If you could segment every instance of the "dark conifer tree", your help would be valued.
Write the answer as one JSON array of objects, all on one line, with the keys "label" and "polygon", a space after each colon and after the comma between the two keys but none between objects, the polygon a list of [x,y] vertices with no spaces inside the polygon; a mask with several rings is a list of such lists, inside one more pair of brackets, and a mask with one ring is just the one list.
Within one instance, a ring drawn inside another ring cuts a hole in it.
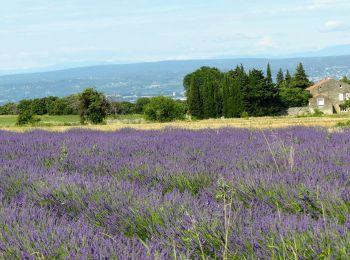
[{"label": "dark conifer tree", "polygon": [[207,78],[204,85],[203,90],[203,108],[204,118],[215,118],[216,114],[215,107],[214,99],[214,95],[213,82],[209,79]]},{"label": "dark conifer tree", "polygon": [[285,80],[286,82],[290,82],[292,79],[291,75],[290,74],[288,69],[286,72]]},{"label": "dark conifer tree", "polygon": [[200,98],[200,94],[199,87],[195,82],[194,76],[191,77],[189,89],[188,98],[189,111],[191,115],[196,117],[201,118],[203,117],[202,112],[202,103]]},{"label": "dark conifer tree", "polygon": [[221,77],[220,81],[216,81],[214,87],[214,97],[215,113],[215,117],[219,118],[219,117],[223,116],[223,103],[222,92],[223,90],[221,89],[222,85],[221,84],[222,79]]},{"label": "dark conifer tree", "polygon": [[240,117],[243,111],[245,111],[244,100],[244,99],[241,86],[239,80],[237,79],[233,79],[235,80],[231,80],[230,95],[229,102],[230,106],[229,115],[231,117]]},{"label": "dark conifer tree", "polygon": [[270,65],[268,62],[266,76],[266,80],[267,84],[271,85],[273,84],[272,75]]},{"label": "dark conifer tree", "polygon": [[277,74],[276,80],[277,84],[277,86],[281,86],[282,82],[284,81],[284,77],[282,69],[280,68]]},{"label": "dark conifer tree", "polygon": [[230,79],[231,79],[229,74],[227,73],[226,73],[223,80],[221,84],[222,85],[223,99],[223,116],[227,118],[230,117],[229,114],[229,109],[230,91]]},{"label": "dark conifer tree", "polygon": [[310,84],[310,82],[302,64],[303,63],[299,63],[297,67],[296,71],[293,78],[293,82],[294,86],[299,88],[303,89],[307,88]]}]

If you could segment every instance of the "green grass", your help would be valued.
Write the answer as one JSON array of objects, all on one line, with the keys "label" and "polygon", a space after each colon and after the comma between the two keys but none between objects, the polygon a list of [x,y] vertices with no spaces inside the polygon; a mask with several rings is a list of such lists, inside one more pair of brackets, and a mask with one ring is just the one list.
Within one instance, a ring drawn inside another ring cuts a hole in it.
[{"label": "green grass", "polygon": [[[37,126],[69,126],[80,125],[80,120],[78,115],[45,115],[41,116],[37,116],[40,120]],[[107,118],[107,122],[110,123],[116,122],[126,124],[140,124],[146,122],[143,115],[134,114],[136,115],[122,115],[110,116]],[[17,121],[17,115],[0,115],[0,127],[8,127],[15,126]]]},{"label": "green grass", "polygon": [[[56,125],[54,126],[61,125],[77,125],[80,123],[79,116],[75,115],[62,115],[58,116],[44,115],[42,116],[37,116],[41,119],[38,125],[41,126],[45,126]],[[6,127],[15,126],[17,121],[17,115],[0,115],[0,127]]]},{"label": "green grass", "polygon": [[127,124],[139,124],[144,123],[146,122],[145,117],[144,115],[138,114],[132,114],[130,115],[120,115],[110,116],[107,118],[107,122],[117,122]]},{"label": "green grass", "polygon": [[0,115],[0,126],[11,126],[15,125],[17,120],[17,116],[9,115]]},{"label": "green grass", "polygon": [[337,124],[337,127],[346,128],[350,128],[350,120],[347,121],[342,122],[338,122]]}]

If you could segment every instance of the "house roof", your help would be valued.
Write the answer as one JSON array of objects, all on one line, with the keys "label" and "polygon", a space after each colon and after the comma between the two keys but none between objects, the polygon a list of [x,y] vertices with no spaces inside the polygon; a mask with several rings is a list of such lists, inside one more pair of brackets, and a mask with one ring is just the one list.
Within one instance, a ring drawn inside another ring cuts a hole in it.
[{"label": "house roof", "polygon": [[326,95],[322,94],[316,94],[318,95],[315,95],[311,98],[321,97],[319,96],[323,97],[328,98]]},{"label": "house roof", "polygon": [[328,78],[325,79],[320,81],[317,83],[305,89],[308,90],[313,90],[322,85],[328,82],[334,80],[332,79],[328,77]]}]

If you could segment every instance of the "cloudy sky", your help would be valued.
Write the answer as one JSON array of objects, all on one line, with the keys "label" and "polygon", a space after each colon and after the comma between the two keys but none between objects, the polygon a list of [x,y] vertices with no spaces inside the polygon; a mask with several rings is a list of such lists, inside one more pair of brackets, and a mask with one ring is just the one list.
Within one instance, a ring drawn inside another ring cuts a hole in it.
[{"label": "cloudy sky", "polygon": [[17,0],[2,0],[0,11],[0,71],[15,71],[35,69],[45,69],[55,67],[68,67],[94,64],[113,63],[122,63],[176,59],[189,59],[266,56],[271,57],[285,56],[318,50],[329,46],[350,44],[350,0],[186,0]]}]

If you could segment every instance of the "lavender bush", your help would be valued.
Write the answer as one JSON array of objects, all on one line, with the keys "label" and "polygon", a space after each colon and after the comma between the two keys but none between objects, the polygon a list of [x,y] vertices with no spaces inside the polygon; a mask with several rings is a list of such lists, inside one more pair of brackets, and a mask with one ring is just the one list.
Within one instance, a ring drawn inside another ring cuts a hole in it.
[{"label": "lavender bush", "polygon": [[120,259],[216,259],[284,259],[347,258],[350,248],[350,131],[330,133],[323,129],[307,128],[293,128],[273,131],[256,131],[233,129],[208,130],[194,131],[169,129],[161,131],[139,131],[127,129],[113,133],[81,130],[75,130],[64,133],[53,133],[41,131],[22,133],[0,132],[0,258],[25,258],[29,259],[50,258],[99,259],[103,258]]}]

